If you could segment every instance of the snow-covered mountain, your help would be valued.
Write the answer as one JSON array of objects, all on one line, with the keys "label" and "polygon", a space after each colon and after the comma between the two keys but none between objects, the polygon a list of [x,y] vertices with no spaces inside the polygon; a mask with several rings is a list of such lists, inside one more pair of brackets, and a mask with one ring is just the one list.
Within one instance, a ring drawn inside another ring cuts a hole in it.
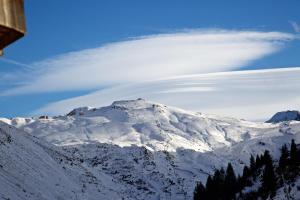
[{"label": "snow-covered mountain", "polygon": [[294,139],[300,143],[300,122],[294,121],[279,123],[256,123],[231,118],[186,111],[139,99],[128,101],[118,101],[109,106],[101,108],[81,108],[75,109],[65,116],[55,117],[0,119],[6,123],[0,123],[0,188],[6,188],[0,191],[0,197],[14,199],[162,199],[191,199],[195,183],[200,180],[204,182],[209,174],[213,173],[214,169],[224,166],[231,161],[235,169],[240,173],[244,164],[248,164],[250,155],[260,154],[267,149],[278,160],[280,146]]},{"label": "snow-covered mountain", "polygon": [[150,150],[159,150],[176,151],[178,148],[191,149],[202,152],[209,151],[226,146],[230,146],[235,143],[260,136],[262,131],[271,130],[279,126],[261,123],[254,123],[236,119],[203,114],[194,112],[190,112],[175,108],[168,107],[163,105],[146,101],[142,99],[137,100],[123,101],[118,101],[109,106],[97,109],[87,107],[75,109],[65,116],[56,117],[52,118],[42,117],[38,119],[31,119],[17,118],[6,122],[20,128],[29,133],[56,145],[62,145],[60,146],[88,143],[92,141],[96,141],[104,143],[110,143],[118,145],[122,147],[134,145],[147,147]]},{"label": "snow-covered mountain", "polygon": [[300,112],[298,111],[292,110],[294,111],[284,111],[276,113],[270,120],[266,121],[268,123],[276,123],[286,121],[291,121],[293,120],[300,121]]}]

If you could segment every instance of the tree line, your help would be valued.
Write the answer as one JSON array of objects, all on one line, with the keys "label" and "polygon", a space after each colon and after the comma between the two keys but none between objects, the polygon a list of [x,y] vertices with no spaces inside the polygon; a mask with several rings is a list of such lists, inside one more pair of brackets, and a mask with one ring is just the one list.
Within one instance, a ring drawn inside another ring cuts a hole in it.
[{"label": "tree line", "polygon": [[[194,200],[233,200],[238,199],[245,200],[249,200],[263,198],[261,199],[273,198],[276,194],[277,189],[284,186],[284,191],[287,199],[289,199],[291,185],[300,174],[300,148],[298,148],[294,140],[292,140],[289,146],[285,144],[281,147],[281,152],[279,161],[275,162],[267,149],[262,155],[251,156],[249,166],[244,166],[242,175],[236,175],[231,163],[228,163],[226,170],[222,168],[215,170],[214,175],[209,175],[205,185],[200,182],[197,183],[194,192]],[[257,187],[251,191],[244,190],[248,187],[251,188],[255,183]]]}]

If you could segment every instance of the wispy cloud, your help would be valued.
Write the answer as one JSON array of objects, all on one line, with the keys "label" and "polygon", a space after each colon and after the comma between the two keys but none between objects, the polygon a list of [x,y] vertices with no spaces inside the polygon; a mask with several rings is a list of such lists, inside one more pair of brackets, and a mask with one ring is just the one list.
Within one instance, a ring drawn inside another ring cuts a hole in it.
[{"label": "wispy cloud", "polygon": [[291,24],[293,28],[296,33],[300,33],[300,26],[297,22],[293,21],[290,21],[290,25]]},{"label": "wispy cloud", "polygon": [[31,64],[32,69],[21,74],[5,75],[3,76],[13,78],[16,80],[22,80],[18,86],[2,92],[0,95],[17,95],[31,93],[91,89],[116,86],[123,84],[135,83],[163,79],[174,76],[223,71],[237,69],[265,56],[273,53],[279,50],[286,41],[295,39],[295,35],[278,32],[235,31],[219,30],[189,30],[182,32],[154,35],[145,37],[136,38],[126,41],[108,44],[97,48],[68,53],[39,62]]},{"label": "wispy cloud", "polygon": [[75,107],[86,106],[91,106],[98,107],[108,105],[114,100],[127,99],[133,99],[141,97],[154,101],[191,110],[230,116],[254,120],[266,119],[276,112],[281,110],[294,109],[300,109],[300,68],[285,68],[281,69],[259,70],[229,72],[191,75],[156,81],[152,81],[136,84],[132,84],[114,87],[108,89],[95,92],[90,94],[53,103],[36,111],[35,114],[63,114],[68,112]]}]

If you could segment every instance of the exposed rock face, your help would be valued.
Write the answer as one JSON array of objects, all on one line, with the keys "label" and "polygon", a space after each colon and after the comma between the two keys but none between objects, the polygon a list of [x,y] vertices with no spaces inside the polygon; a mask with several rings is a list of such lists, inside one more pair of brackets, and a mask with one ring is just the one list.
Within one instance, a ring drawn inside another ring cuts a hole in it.
[{"label": "exposed rock face", "polygon": [[270,120],[266,121],[268,123],[276,123],[286,121],[291,121],[293,120],[300,121],[300,112],[295,110],[292,111],[288,110],[289,111],[284,111],[276,113]]}]

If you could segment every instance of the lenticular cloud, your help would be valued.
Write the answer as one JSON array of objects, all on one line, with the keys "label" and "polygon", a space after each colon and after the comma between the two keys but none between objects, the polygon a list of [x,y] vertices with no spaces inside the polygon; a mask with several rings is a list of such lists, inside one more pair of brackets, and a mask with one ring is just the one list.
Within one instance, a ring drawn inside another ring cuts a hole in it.
[{"label": "lenticular cloud", "polygon": [[138,83],[163,79],[180,75],[187,75],[234,70],[244,66],[256,60],[280,50],[285,42],[295,39],[295,35],[278,32],[235,31],[219,30],[209,30],[203,31],[195,30],[185,31],[185,32],[166,34],[153,35],[145,37],[134,38],[130,40],[108,44],[97,48],[68,53],[61,55],[39,62],[33,63],[33,70],[26,71],[26,73],[13,78],[23,80],[18,86],[3,92],[0,95],[17,95],[31,93],[45,92],[68,91],[87,89],[110,88],[123,84]]},{"label": "lenticular cloud", "polygon": [[299,103],[300,99],[300,68],[284,68],[280,69],[256,70],[191,75],[156,81],[152,81],[132,84],[114,87],[92,93],[86,95],[57,102],[50,104],[39,110],[34,114],[42,114],[46,113],[53,114],[65,114],[75,107],[88,106],[100,107],[111,104],[112,101],[122,99],[135,99],[141,97],[164,104],[192,110],[253,120],[265,120],[275,113],[279,110],[300,109]]}]

